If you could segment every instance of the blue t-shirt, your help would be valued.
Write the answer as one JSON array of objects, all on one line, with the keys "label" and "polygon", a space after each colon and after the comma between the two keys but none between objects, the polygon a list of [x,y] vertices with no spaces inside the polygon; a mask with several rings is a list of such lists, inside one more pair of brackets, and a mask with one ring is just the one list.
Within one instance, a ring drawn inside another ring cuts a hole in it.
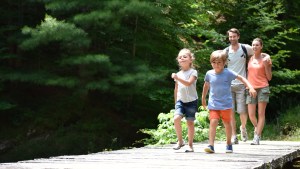
[{"label": "blue t-shirt", "polygon": [[232,103],[231,86],[231,82],[239,75],[236,73],[226,68],[220,73],[216,74],[214,70],[209,70],[206,74],[204,79],[205,81],[210,83],[209,96],[208,105],[208,109],[213,110],[224,110],[232,108]]}]

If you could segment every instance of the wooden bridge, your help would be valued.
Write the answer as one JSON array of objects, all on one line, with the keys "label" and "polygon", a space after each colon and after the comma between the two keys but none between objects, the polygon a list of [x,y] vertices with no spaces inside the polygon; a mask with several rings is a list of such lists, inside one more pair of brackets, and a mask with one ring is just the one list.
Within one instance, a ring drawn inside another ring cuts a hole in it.
[{"label": "wooden bridge", "polygon": [[[0,163],[0,169],[110,169],[114,168],[119,169],[142,169],[146,168],[155,169],[163,168],[170,169],[221,169],[278,169],[283,168],[284,164],[290,162],[289,169],[300,169],[300,147],[300,142],[272,141],[261,141],[261,145],[250,145],[250,141],[245,143],[241,142],[233,147],[234,152],[231,154],[225,153],[225,142],[216,142],[215,147],[216,154],[206,154],[203,150],[207,145],[207,143],[195,143],[194,146],[195,152],[191,153],[185,153],[185,147],[176,151],[172,149],[173,145],[155,146],[148,146],[140,148],[126,149],[122,150],[101,152],[92,154],[71,156],[73,155],[55,157],[42,159],[37,159],[25,161],[21,161],[14,163]],[[298,160],[291,163],[294,158]]]}]

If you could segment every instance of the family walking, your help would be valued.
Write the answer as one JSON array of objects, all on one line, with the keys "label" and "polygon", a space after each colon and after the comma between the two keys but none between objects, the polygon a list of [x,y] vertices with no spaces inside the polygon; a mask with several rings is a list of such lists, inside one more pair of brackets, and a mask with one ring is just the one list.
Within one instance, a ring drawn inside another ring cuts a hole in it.
[{"label": "family walking", "polygon": [[[228,39],[231,45],[223,50],[217,50],[211,53],[210,60],[212,69],[207,71],[204,80],[201,99],[203,107],[209,109],[209,118],[210,122],[209,133],[209,145],[203,150],[208,153],[215,153],[214,142],[216,134],[216,129],[221,118],[225,128],[226,140],[225,153],[233,153],[233,144],[238,144],[238,140],[236,132],[236,128],[235,111],[239,114],[241,125],[239,128],[241,133],[241,141],[246,142],[248,138],[246,126],[248,116],[254,127],[254,135],[251,145],[259,145],[265,121],[265,112],[267,104],[269,101],[269,82],[272,77],[272,64],[269,54],[262,53],[263,43],[261,39],[255,38],[252,43],[252,47],[249,45],[239,43],[240,34],[238,29],[233,28],[227,31]],[[173,149],[177,150],[185,145],[182,135],[181,119],[185,118],[187,123],[188,131],[188,148],[185,152],[193,152],[194,126],[195,115],[198,107],[198,98],[196,84],[198,77],[197,71],[194,67],[193,62],[195,59],[194,54],[188,49],[183,49],[178,53],[177,60],[179,65],[180,71],[171,75],[175,82],[174,95],[175,104],[174,125],[178,141],[176,145]],[[256,116],[256,107],[258,107],[258,119]],[[206,99],[208,93],[208,103]]]}]

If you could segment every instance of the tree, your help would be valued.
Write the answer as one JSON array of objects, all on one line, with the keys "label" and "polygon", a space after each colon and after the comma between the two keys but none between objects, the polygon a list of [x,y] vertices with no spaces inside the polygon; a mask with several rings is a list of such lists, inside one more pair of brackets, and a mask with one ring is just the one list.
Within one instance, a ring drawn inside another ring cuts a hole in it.
[{"label": "tree", "polygon": [[[294,70],[294,66],[287,67],[287,64],[291,65],[292,64],[285,61],[295,58],[292,47],[298,43],[299,39],[299,26],[290,20],[284,19],[289,17],[296,19],[294,15],[288,10],[291,8],[290,4],[298,4],[298,3],[280,0],[268,0],[264,1],[254,0],[249,0],[241,2],[236,0],[226,1],[221,0],[212,2],[208,0],[203,2],[203,8],[211,13],[210,21],[212,29],[214,29],[218,32],[225,34],[227,30],[233,27],[238,28],[241,33],[241,37],[240,42],[250,44],[255,37],[260,37],[264,42],[264,51],[272,56],[273,64],[273,78],[270,83],[272,95],[271,94],[272,99],[268,107],[267,112],[274,112],[272,113],[267,113],[269,119],[275,119],[279,112],[292,105],[297,103],[299,91],[299,70]],[[285,96],[290,99],[290,105],[284,104],[287,101],[282,101],[282,96],[287,94],[293,98]],[[223,49],[225,46],[221,46]]]}]

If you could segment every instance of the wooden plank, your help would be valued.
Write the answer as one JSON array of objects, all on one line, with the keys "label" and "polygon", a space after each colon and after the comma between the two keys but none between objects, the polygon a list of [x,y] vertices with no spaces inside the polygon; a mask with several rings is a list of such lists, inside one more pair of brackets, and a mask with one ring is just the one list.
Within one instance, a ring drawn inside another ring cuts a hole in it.
[{"label": "wooden plank", "polygon": [[51,169],[101,169],[122,168],[140,169],[145,168],[156,169],[160,168],[177,169],[199,168],[204,169],[220,168],[225,169],[275,168],[281,168],[283,164],[297,157],[300,157],[300,142],[272,141],[261,141],[261,145],[250,145],[250,141],[245,143],[240,141],[240,144],[232,146],[234,151],[232,154],[225,153],[225,142],[217,142],[215,146],[216,153],[212,154],[206,154],[203,150],[207,145],[207,143],[195,143],[194,148],[196,152],[190,153],[185,153],[185,147],[176,151],[172,149],[173,145],[155,146],[148,146],[140,148],[94,153],[94,154],[71,156],[73,155],[55,157],[42,159],[37,159],[12,163],[4,163],[0,164],[0,169],[40,169],[44,168]]}]

